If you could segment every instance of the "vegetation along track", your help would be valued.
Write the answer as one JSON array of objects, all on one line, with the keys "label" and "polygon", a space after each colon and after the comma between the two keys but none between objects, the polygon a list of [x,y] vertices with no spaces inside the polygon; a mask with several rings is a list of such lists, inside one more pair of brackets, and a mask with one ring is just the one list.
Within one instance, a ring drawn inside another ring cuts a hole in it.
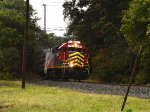
[{"label": "vegetation along track", "polygon": [[[122,95],[124,96],[126,92],[127,88],[127,85],[108,84],[93,83],[85,82],[66,81],[60,81],[44,80],[37,80],[33,82],[31,79],[29,82],[31,84],[43,85],[50,86],[57,86],[59,87],[71,89],[83,92],[90,93],[102,94],[115,95]],[[144,98],[150,98],[150,86],[142,86],[132,85],[130,91],[129,96]]]}]

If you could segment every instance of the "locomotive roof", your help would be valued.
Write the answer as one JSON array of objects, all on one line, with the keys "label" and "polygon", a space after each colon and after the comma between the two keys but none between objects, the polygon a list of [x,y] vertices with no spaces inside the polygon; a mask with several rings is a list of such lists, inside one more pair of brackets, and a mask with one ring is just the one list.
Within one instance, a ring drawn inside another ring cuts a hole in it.
[{"label": "locomotive roof", "polygon": [[62,43],[62,45],[57,49],[63,48],[61,47],[65,47],[69,44],[73,44],[76,43],[82,45],[84,49],[85,48],[88,48],[86,46],[79,41],[71,41],[73,40],[66,42],[67,43]]}]

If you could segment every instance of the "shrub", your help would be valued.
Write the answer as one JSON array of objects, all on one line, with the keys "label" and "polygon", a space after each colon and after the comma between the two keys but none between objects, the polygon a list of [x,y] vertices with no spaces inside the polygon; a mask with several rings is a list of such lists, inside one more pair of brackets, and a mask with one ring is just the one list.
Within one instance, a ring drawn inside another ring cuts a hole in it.
[{"label": "shrub", "polygon": [[139,73],[140,74],[136,75],[135,79],[135,83],[138,84],[144,84],[146,82],[146,78],[145,74]]},{"label": "shrub", "polygon": [[128,109],[124,112],[132,112],[132,109]]},{"label": "shrub", "polygon": [[12,74],[8,72],[8,69],[3,69],[0,73],[0,79],[7,80],[9,80],[13,78]]},{"label": "shrub", "polygon": [[100,80],[100,81],[111,82],[128,83],[128,79],[130,75],[132,68],[133,62],[133,54],[127,54],[125,50],[119,49],[121,50],[113,48],[108,48],[104,50],[99,52],[94,58],[93,56],[92,63],[92,73],[94,78]]}]

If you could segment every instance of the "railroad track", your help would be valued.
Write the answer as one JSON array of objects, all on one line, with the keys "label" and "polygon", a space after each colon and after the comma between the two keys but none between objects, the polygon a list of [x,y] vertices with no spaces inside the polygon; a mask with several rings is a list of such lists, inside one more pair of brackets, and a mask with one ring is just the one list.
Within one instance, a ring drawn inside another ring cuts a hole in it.
[{"label": "railroad track", "polygon": [[[127,85],[121,84],[108,84],[96,82],[92,82],[82,81],[79,82],[70,80],[68,81],[60,81],[44,80],[39,79],[37,80],[30,80],[28,83],[36,85],[42,85],[51,86],[55,86],[63,88],[66,88],[82,92],[89,93],[103,94],[112,95],[119,95],[124,96],[126,92],[127,88]],[[150,96],[150,86],[148,85],[137,85],[133,84],[131,87],[129,94],[129,96],[136,97],[144,98],[148,98],[149,100]]]},{"label": "railroad track", "polygon": [[[119,86],[128,86],[128,84],[124,84],[112,83],[108,83],[96,82],[84,81],[80,81],[78,82],[83,83],[96,84],[102,84],[109,85],[113,85],[116,86],[114,85]],[[139,87],[150,87],[150,84],[146,85],[134,84],[132,84],[132,86]],[[69,82],[77,82],[79,81],[75,81],[69,80]]]}]

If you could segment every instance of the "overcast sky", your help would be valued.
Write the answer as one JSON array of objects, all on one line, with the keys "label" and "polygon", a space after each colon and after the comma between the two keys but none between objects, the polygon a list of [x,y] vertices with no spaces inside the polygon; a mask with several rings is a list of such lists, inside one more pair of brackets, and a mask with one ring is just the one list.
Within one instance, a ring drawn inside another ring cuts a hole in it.
[{"label": "overcast sky", "polygon": [[42,19],[38,21],[38,24],[42,27],[40,28],[44,28],[44,8],[43,4],[46,4],[46,11],[47,9],[46,13],[47,11],[46,16],[47,14],[46,21],[47,19],[46,23],[47,31],[49,34],[50,32],[54,33],[58,36],[62,36],[65,32],[66,31],[65,29],[67,26],[66,22],[64,22],[63,9],[62,5],[64,2],[64,0],[30,0],[30,3],[36,11],[37,12],[37,16]]}]

